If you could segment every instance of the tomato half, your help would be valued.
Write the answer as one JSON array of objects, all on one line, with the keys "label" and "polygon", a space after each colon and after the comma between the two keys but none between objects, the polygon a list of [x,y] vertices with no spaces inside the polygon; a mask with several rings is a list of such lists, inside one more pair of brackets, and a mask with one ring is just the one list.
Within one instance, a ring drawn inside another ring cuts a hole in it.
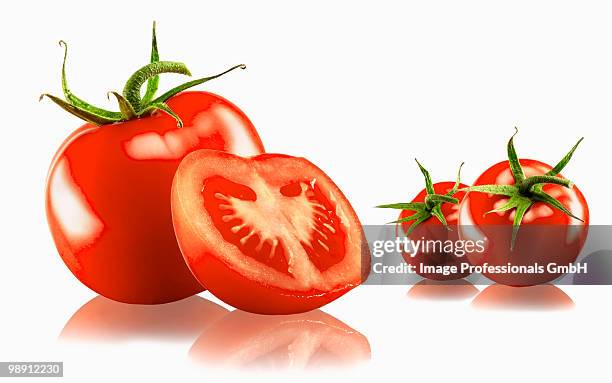
[{"label": "tomato half", "polygon": [[99,127],[87,123],[72,134],[59,149],[51,163],[46,186],[46,210],[51,233],[62,258],[71,271],[80,281],[99,294],[120,302],[151,304],[175,301],[199,292],[203,288],[191,274],[183,259],[174,234],[170,204],[170,194],[173,177],[180,162],[187,154],[197,149],[208,148],[230,151],[242,155],[252,155],[264,152],[262,143],[253,125],[242,111],[222,97],[206,92],[183,92],[171,98],[166,104],[183,120],[184,127],[178,129],[176,120],[164,113],[156,112],[151,116]]},{"label": "tomato half", "polygon": [[[542,190],[555,198],[575,216],[581,217],[583,221],[571,217],[561,211],[541,202],[536,202],[526,211],[516,237],[516,244],[512,247],[512,226],[516,209],[486,213],[499,208],[508,202],[508,197],[480,192],[469,192],[461,205],[459,219],[461,237],[485,241],[485,252],[470,252],[467,257],[472,265],[504,266],[510,263],[516,266],[528,266],[537,264],[545,267],[550,263],[566,265],[575,261],[586,240],[588,232],[589,214],[588,205],[582,192],[575,186],[569,188],[554,184],[544,184]],[[496,282],[507,285],[520,286],[540,284],[554,280],[559,274],[546,272],[540,273],[501,273],[483,272],[485,276]],[[515,181],[508,161],[502,161],[492,166],[480,175],[473,185],[512,185]],[[552,167],[542,162],[528,159],[520,159],[526,177],[546,174]]]},{"label": "tomato half", "polygon": [[[403,257],[407,263],[415,266],[417,274],[432,280],[450,280],[463,278],[471,273],[461,271],[461,264],[468,261],[462,256],[456,255],[455,251],[445,251],[444,247],[438,246],[432,246],[426,250],[421,250],[413,254],[403,253]],[[447,227],[436,217],[432,216],[417,226],[407,237],[415,241],[421,240],[423,245],[429,241],[444,245],[446,241],[451,241],[456,244],[459,239],[457,226],[459,215],[459,204],[444,203],[439,207],[447,222]],[[457,272],[446,275],[436,272],[421,271],[422,266],[457,266]],[[455,182],[440,182],[432,185],[436,194],[444,195],[456,187]],[[400,229],[405,233],[409,232],[410,227],[414,222],[414,220],[398,223],[398,234]],[[428,193],[425,188],[410,202],[424,202]],[[404,210],[399,214],[399,221],[414,214],[414,211]],[[452,196],[461,202],[466,193],[462,191],[457,191]],[[467,185],[459,183],[457,188],[464,189]]]},{"label": "tomato half", "polygon": [[201,150],[188,155],[181,163],[176,173],[172,189],[172,209],[175,229],[181,250],[192,272],[204,287],[224,302],[246,311],[269,314],[282,314],[304,312],[321,306],[339,297],[360,283],[369,270],[369,251],[359,219],[345,196],[325,173],[305,159],[275,154],[266,154],[245,159],[222,151]]}]

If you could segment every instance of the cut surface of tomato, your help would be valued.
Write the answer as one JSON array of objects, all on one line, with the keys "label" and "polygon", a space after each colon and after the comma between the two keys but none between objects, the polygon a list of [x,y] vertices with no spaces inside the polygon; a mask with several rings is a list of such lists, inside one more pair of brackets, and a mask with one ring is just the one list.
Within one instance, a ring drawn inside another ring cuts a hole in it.
[{"label": "cut surface of tomato", "polygon": [[247,311],[263,313],[290,313],[311,310],[335,299],[360,283],[369,267],[369,254],[361,225],[349,202],[329,177],[305,159],[280,155],[268,154],[247,158],[211,150],[200,150],[186,157],[175,176],[172,194],[173,217],[178,240],[185,259],[198,280],[215,295],[229,304]]}]

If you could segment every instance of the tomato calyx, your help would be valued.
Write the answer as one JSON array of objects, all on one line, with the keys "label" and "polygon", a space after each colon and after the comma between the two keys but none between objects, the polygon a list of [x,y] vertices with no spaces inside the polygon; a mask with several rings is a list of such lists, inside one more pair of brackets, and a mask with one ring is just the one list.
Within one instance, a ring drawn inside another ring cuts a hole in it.
[{"label": "tomato calyx", "polygon": [[449,231],[451,230],[441,209],[443,203],[459,204],[459,200],[452,196],[459,190],[461,170],[464,163],[461,163],[457,175],[456,181],[452,189],[443,195],[435,193],[431,177],[428,171],[415,159],[425,179],[425,188],[427,193],[423,202],[418,202],[398,203],[379,205],[375,207],[380,208],[387,208],[414,211],[415,213],[411,215],[388,223],[402,223],[410,221],[414,221],[410,226],[406,233],[407,237],[421,224],[433,216],[437,218]]},{"label": "tomato calyx", "polygon": [[509,197],[504,205],[483,214],[488,214],[496,212],[502,212],[515,209],[511,246],[511,250],[515,247],[516,237],[524,216],[533,204],[540,202],[559,210],[571,217],[580,221],[584,222],[582,218],[577,217],[558,200],[549,194],[543,191],[543,186],[547,184],[559,185],[571,189],[574,183],[558,175],[569,162],[575,151],[584,138],[580,138],[568,153],[549,171],[543,175],[538,175],[526,177],[515,149],[513,140],[518,131],[515,126],[515,132],[508,142],[507,147],[508,161],[510,169],[515,181],[515,185],[480,185],[468,187],[460,190],[479,192]]},{"label": "tomato calyx", "polygon": [[[68,47],[65,41],[61,40],[58,44],[64,48],[64,54],[62,66],[62,88],[65,100],[47,93],[41,94],[40,99],[46,97],[68,112],[94,125],[106,125],[135,119],[148,116],[158,110],[167,114],[175,119],[178,127],[182,127],[183,123],[180,117],[166,104],[167,100],[181,92],[195,86],[217,78],[236,69],[247,69],[244,64],[236,65],[218,74],[189,81],[171,89],[158,97],[154,98],[159,82],[159,75],[165,73],[175,73],[190,76],[192,75],[184,63],[169,61],[160,61],[157,44],[156,33],[156,25],[154,21],[153,25],[150,63],[137,70],[127,81],[121,94],[113,91],[107,93],[107,96],[113,95],[117,100],[120,112],[106,110],[95,106],[74,95],[68,86],[66,76],[66,64]],[[141,89],[145,82],[148,83],[145,94],[141,99]]]}]

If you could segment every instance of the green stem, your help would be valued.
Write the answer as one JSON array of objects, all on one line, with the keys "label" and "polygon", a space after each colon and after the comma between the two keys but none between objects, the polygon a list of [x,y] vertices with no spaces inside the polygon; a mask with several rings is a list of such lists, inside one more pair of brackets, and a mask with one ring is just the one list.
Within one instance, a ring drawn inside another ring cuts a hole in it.
[{"label": "green stem", "polygon": [[[159,75],[163,73],[174,73],[192,76],[184,63],[169,61],[159,61],[156,33],[156,25],[154,21],[152,32],[150,63],[137,70],[127,81],[122,93],[110,92],[118,101],[120,112],[110,111],[92,105],[74,95],[69,88],[66,76],[67,44],[60,40],[60,44],[64,49],[61,78],[65,100],[46,93],[40,97],[47,97],[66,111],[94,125],[105,125],[145,117],[155,110],[161,110],[176,119],[178,127],[182,126],[182,120],[165,102],[172,97],[189,88],[219,77],[238,68],[245,69],[245,64],[237,65],[219,74],[190,81],[173,88],[154,100],[155,93],[158,88]],[[147,85],[145,94],[141,98],[141,89],[146,81]]]},{"label": "green stem", "polygon": [[140,92],[143,85],[147,80],[162,73],[176,73],[191,76],[190,72],[184,64],[179,62],[161,61],[157,61],[146,65],[139,69],[130,77],[126,83],[123,91],[123,95],[138,114],[142,109]]}]

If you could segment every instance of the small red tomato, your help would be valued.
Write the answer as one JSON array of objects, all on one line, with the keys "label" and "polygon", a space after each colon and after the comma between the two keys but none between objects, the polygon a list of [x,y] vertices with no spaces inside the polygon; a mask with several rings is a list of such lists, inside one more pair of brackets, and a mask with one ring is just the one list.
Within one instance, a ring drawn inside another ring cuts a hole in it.
[{"label": "small red tomato", "polygon": [[224,302],[245,311],[267,314],[285,314],[303,312],[317,308],[335,299],[360,284],[369,271],[369,253],[362,228],[356,214],[343,194],[327,175],[305,159],[275,154],[268,154],[247,158],[212,150],[200,150],[187,155],[176,172],[172,189],[172,210],[176,235],[183,254],[192,272],[205,288]]},{"label": "small red tomato", "polygon": [[219,367],[263,367],[301,369],[316,367],[345,366],[369,361],[371,357],[370,345],[366,337],[339,320],[319,310],[293,315],[258,315],[236,310],[222,318],[204,331],[193,345],[189,354],[195,361]]},{"label": "small red tomato", "polygon": [[573,263],[581,251],[588,234],[589,212],[587,203],[581,191],[568,180],[561,177],[559,173],[567,164],[581,140],[572,149],[554,168],[537,160],[518,159],[512,137],[508,143],[509,160],[495,164],[480,175],[461,204],[459,221],[461,237],[484,242],[484,251],[472,251],[467,256],[472,265],[487,266],[483,274],[497,283],[515,286],[525,286],[546,283],[556,278],[561,274],[548,271],[548,264],[566,265]]},{"label": "small red tomato", "polygon": [[[46,211],[52,235],[61,257],[74,275],[83,283],[96,292],[113,300],[129,303],[152,304],[175,301],[200,292],[202,287],[190,272],[182,257],[173,230],[170,202],[170,194],[173,176],[182,158],[193,150],[211,148],[247,155],[262,153],[264,149],[255,128],[243,112],[225,98],[206,92],[182,92],[186,87],[180,86],[155,99],[149,90],[157,87],[155,74],[169,72],[185,73],[184,64],[155,61],[138,71],[128,82],[123,96],[116,94],[121,106],[121,112],[110,112],[92,106],[77,98],[68,90],[63,71],[62,80],[66,101],[48,95],[64,109],[90,122],[71,134],[58,150],[50,166],[46,188]],[[140,100],[140,87],[149,78],[148,94]],[[201,79],[187,84],[200,83],[208,79]],[[153,52],[157,52],[154,39]]]},{"label": "small red tomato", "polygon": [[[402,252],[403,257],[407,263],[414,266],[417,274],[432,280],[451,280],[463,278],[471,273],[461,270],[461,264],[468,262],[463,258],[464,252],[456,247],[459,240],[457,226],[459,211],[459,202],[463,199],[465,192],[457,190],[468,186],[461,183],[459,174],[456,182],[441,182],[432,184],[431,178],[427,170],[417,162],[425,178],[426,187],[409,203],[400,203],[377,206],[383,208],[403,209],[397,221],[397,234],[404,233],[406,237],[415,243],[420,242],[418,249],[413,245],[412,252]],[[454,266],[454,270],[443,274],[442,269],[449,269]]]}]

